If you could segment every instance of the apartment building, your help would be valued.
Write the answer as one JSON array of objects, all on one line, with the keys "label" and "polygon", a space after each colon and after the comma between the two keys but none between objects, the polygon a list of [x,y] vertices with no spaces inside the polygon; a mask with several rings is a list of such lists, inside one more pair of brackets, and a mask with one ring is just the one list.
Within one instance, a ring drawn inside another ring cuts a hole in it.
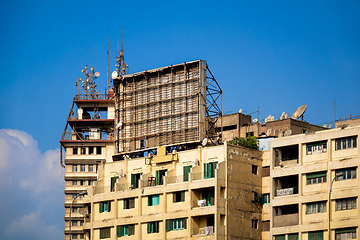
[{"label": "apartment building", "polygon": [[[114,101],[111,94],[96,94],[89,92],[78,93],[74,98],[66,124],[65,129],[60,140],[61,148],[61,164],[65,170],[64,179],[65,181],[64,218],[65,227],[64,232],[64,240],[77,239],[84,239],[83,225],[84,221],[84,216],[81,211],[84,206],[82,196],[73,201],[80,192],[86,191],[87,188],[95,183],[98,179],[97,174],[99,164],[106,162],[106,159],[111,159],[114,152],[114,144],[112,127],[114,127]],[[69,236],[70,224],[71,226],[71,237]],[[73,210],[70,211],[71,205]],[[70,220],[70,213],[71,215],[71,223]]]},{"label": "apartment building", "polygon": [[190,150],[178,151],[163,147],[157,148],[157,154],[133,159],[126,157],[125,160],[109,162],[100,167],[98,184],[88,189],[88,195],[83,199],[87,206],[87,213],[84,225],[85,239],[159,239],[261,239],[261,164],[262,152],[226,144],[209,147],[200,147]]},{"label": "apartment building", "polygon": [[[263,204],[263,239],[286,240],[314,240],[329,239],[329,214],[330,216],[330,237],[337,240],[350,239],[359,239],[360,215],[358,204],[360,192],[359,170],[360,152],[358,144],[360,132],[360,126],[353,126],[322,131],[274,139],[271,143],[271,147],[269,151],[263,154],[263,168],[265,172],[262,183]],[[331,186],[331,199],[329,203],[329,194]]]}]

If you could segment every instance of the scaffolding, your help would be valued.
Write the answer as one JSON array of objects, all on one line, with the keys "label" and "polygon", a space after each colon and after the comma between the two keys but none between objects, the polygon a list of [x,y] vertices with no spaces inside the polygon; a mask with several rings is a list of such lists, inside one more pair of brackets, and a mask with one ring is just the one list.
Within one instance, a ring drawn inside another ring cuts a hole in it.
[{"label": "scaffolding", "polygon": [[[133,74],[121,76],[114,80],[115,102],[115,145],[117,153],[125,153],[162,146],[182,145],[192,143],[199,143],[206,138],[216,139],[219,142],[220,135],[211,130],[217,120],[222,114],[222,106],[218,104],[222,99],[222,92],[219,86],[209,70],[205,61],[198,60],[151,70]],[[208,78],[211,80],[207,84]]]}]

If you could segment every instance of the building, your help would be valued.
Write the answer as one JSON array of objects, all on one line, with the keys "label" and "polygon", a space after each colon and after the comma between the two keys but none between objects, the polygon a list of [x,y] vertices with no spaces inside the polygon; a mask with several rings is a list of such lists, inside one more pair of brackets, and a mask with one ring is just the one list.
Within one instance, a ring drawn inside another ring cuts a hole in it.
[{"label": "building", "polygon": [[165,147],[159,147],[156,155],[131,159],[127,157],[123,160],[106,163],[101,169],[98,184],[88,190],[89,195],[84,197],[89,214],[85,218],[84,229],[86,234],[85,239],[117,239],[123,236],[130,236],[126,239],[261,239],[261,204],[260,200],[261,190],[261,162],[262,152],[226,144],[209,147],[200,147],[189,150],[168,152]]},{"label": "building", "polygon": [[[305,240],[315,240],[328,239],[329,213],[331,222],[331,239],[359,239],[360,215],[358,204],[360,193],[359,169],[360,153],[358,143],[360,132],[360,126],[352,126],[352,127],[332,129],[274,139],[268,152],[264,153],[263,164],[262,198],[263,204],[263,239],[286,240],[300,239]],[[331,199],[329,203],[329,189],[334,178],[336,178],[332,186]]]},{"label": "building", "polygon": [[[69,234],[69,227],[71,223],[72,239],[84,239],[83,227],[84,217],[80,210],[83,208],[82,199],[78,199],[74,202],[71,214],[71,222],[69,222],[70,218],[70,208],[74,198],[81,192],[86,190],[90,186],[94,184],[97,180],[98,165],[111,158],[114,152],[114,141],[113,132],[115,111],[111,91],[107,94],[98,94],[93,85],[96,74],[93,68],[89,69],[85,67],[84,72],[87,80],[83,86],[84,90],[83,92],[78,91],[78,93],[74,98],[66,124],[65,129],[60,140],[61,154],[61,164],[65,170],[64,181],[65,179],[64,220],[65,224],[64,235],[65,240],[70,239]],[[81,82],[78,86],[82,85]]]}]

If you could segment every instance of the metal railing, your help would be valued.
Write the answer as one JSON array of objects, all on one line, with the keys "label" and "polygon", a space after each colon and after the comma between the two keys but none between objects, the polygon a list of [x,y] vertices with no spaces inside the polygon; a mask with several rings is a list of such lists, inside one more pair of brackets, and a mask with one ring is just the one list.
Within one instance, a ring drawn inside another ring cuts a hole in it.
[{"label": "metal railing", "polygon": [[108,94],[93,94],[95,95],[89,94],[78,94],[76,95],[75,95],[74,99],[77,100],[112,100],[110,99]]}]

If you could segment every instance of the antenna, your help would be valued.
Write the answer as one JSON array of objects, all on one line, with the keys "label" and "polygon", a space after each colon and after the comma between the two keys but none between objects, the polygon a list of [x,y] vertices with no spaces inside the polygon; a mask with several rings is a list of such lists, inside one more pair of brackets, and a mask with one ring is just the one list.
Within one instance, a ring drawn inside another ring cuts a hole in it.
[{"label": "antenna", "polygon": [[[116,68],[117,76],[113,72],[112,76],[116,76],[116,78],[120,76],[125,75],[127,71],[128,65],[125,64],[123,48],[123,35],[122,38],[121,51],[119,53],[119,57],[116,57],[116,59],[117,65],[116,63],[117,70]],[[122,30],[123,32],[123,27]]]},{"label": "antenna", "polygon": [[207,137],[206,139],[205,137],[202,142],[202,146],[205,147],[207,145],[208,141]]},{"label": "antenna", "polygon": [[105,95],[107,95],[109,90],[109,29],[108,32],[108,37],[107,52],[107,80],[105,92]]}]

